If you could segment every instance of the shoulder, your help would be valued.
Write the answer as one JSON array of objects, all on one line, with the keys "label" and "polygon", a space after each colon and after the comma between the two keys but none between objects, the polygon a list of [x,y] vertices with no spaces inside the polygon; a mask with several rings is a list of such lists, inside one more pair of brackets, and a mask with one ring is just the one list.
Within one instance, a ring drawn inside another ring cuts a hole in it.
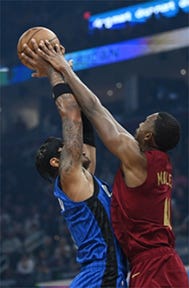
[{"label": "shoulder", "polygon": [[159,161],[163,161],[167,162],[170,161],[168,154],[162,151],[158,150],[150,150],[148,151],[147,151],[144,153],[148,161],[155,161],[153,160]]}]

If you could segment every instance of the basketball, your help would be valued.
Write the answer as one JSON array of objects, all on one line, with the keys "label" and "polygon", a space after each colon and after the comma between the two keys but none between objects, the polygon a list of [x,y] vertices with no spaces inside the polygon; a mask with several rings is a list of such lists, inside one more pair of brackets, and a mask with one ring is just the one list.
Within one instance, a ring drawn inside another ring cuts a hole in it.
[{"label": "basketball", "polygon": [[51,30],[44,27],[33,27],[24,32],[20,37],[18,41],[17,48],[17,53],[20,60],[24,65],[33,70],[36,69],[27,63],[26,64],[22,58],[21,60],[21,54],[23,51],[23,44],[27,43],[26,44],[31,48],[29,49],[33,49],[32,42],[31,44],[31,39],[34,38],[39,44],[40,40],[49,40],[49,43],[50,41],[52,45],[59,44],[60,44],[59,40],[56,34],[52,31]]}]

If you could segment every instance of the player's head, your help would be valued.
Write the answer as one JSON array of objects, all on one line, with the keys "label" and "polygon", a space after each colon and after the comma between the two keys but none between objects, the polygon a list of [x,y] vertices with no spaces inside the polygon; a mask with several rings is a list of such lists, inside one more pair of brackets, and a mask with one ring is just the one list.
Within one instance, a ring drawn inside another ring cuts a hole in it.
[{"label": "player's head", "polygon": [[156,148],[160,150],[165,152],[172,149],[178,144],[180,137],[180,125],[176,118],[174,117],[170,114],[166,112],[160,112],[149,115],[144,122],[139,125],[139,127],[136,132],[136,138],[139,142],[140,146],[145,147],[145,146]]},{"label": "player's head", "polygon": [[[63,140],[60,138],[53,137],[49,137],[40,147],[37,151],[35,160],[35,164],[38,171],[41,176],[45,179],[51,182],[58,176],[59,168],[59,162],[60,156],[63,146]],[[88,154],[86,149],[83,149],[82,156],[82,164],[85,169],[88,169],[89,166],[91,161],[90,160],[90,155]]]},{"label": "player's head", "polygon": [[45,179],[51,182],[52,182],[52,180],[56,178],[58,174],[58,167],[53,167],[50,162],[51,162],[51,159],[54,158],[59,159],[60,157],[61,150],[63,146],[63,140],[59,138],[53,137],[49,137],[40,147],[37,151],[35,160],[35,164],[38,171],[41,176]]}]

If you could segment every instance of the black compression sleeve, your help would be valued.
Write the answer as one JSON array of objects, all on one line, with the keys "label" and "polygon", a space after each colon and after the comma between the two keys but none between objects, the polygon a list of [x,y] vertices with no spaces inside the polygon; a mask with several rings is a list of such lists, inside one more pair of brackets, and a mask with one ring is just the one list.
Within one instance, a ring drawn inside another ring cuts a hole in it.
[{"label": "black compression sleeve", "polygon": [[95,142],[95,138],[94,129],[92,125],[88,119],[84,114],[82,111],[81,114],[83,125],[83,142],[86,144],[96,147]]},{"label": "black compression sleeve", "polygon": [[[81,114],[83,125],[83,142],[86,144],[96,147],[95,143],[95,139],[94,130],[92,125],[88,119],[84,114],[82,111]],[[54,100],[56,101],[57,98],[61,95],[66,93],[70,93],[73,94],[73,92],[69,86],[68,84],[64,83],[60,83],[56,85],[52,88],[53,96]]]},{"label": "black compression sleeve", "polygon": [[70,88],[68,84],[64,83],[60,83],[56,85],[52,88],[53,96],[53,98],[56,102],[56,100],[60,95],[64,94],[69,93],[73,94],[73,92],[71,88]]}]

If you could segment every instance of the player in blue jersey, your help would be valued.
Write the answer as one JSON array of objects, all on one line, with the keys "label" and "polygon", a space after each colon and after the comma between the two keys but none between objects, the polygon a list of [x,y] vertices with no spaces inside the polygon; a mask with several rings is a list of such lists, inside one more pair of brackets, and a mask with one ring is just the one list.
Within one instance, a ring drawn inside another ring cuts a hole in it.
[{"label": "player in blue jersey", "polygon": [[[58,138],[52,137],[48,138],[41,146],[37,152],[36,159],[36,166],[41,176],[49,180],[55,180],[54,189],[54,194],[57,198],[61,207],[61,212],[64,217],[67,224],[68,228],[77,247],[77,262],[81,264],[81,269],[79,273],[72,282],[70,287],[81,288],[97,288],[104,287],[111,288],[115,287],[119,288],[123,287],[127,287],[126,280],[126,262],[114,236],[110,219],[110,210],[111,192],[107,184],[101,181],[93,175],[95,166],[93,131],[89,122],[86,117],[81,118],[80,109],[68,86],[64,82],[61,75],[54,70],[46,63],[42,63],[53,88],[53,94],[55,97],[55,102],[61,118],[62,124],[63,137],[64,141]],[[31,56],[32,65],[36,68],[39,64],[32,51],[28,48],[28,52]],[[82,118],[84,123],[82,124]]]}]

